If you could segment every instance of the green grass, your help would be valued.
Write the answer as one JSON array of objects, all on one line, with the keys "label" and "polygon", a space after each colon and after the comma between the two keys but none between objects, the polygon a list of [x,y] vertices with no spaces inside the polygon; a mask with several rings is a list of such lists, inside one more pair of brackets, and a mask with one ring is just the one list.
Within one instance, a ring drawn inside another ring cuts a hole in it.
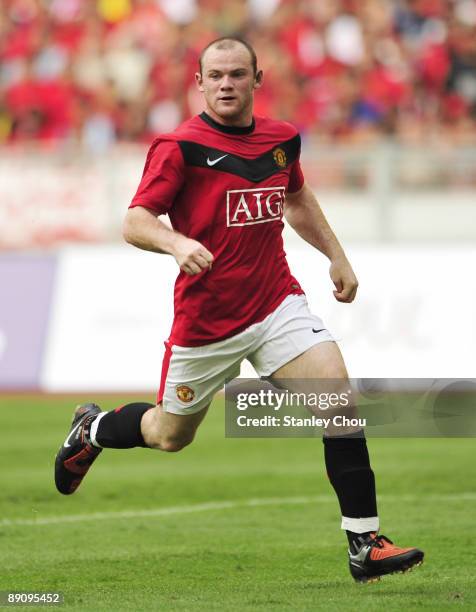
[{"label": "green grass", "polygon": [[[378,585],[354,585],[347,570],[345,535],[339,529],[340,518],[337,504],[325,475],[320,441],[315,439],[225,439],[222,403],[215,402],[194,443],[178,455],[140,449],[104,452],[77,493],[67,498],[55,492],[52,476],[54,456],[67,431],[71,412],[77,398],[38,396],[0,397],[0,549],[1,553],[0,590],[64,592],[66,608],[81,610],[216,610],[249,611],[274,610],[419,610],[476,609],[474,528],[475,510],[475,443],[473,439],[371,439],[369,443],[379,487],[382,531],[403,545],[417,545],[426,551],[425,564],[411,573],[386,577]],[[234,502],[229,507],[144,517],[120,518],[113,513],[189,506],[224,501]],[[4,524],[7,518],[15,521],[86,514],[111,513],[108,519],[39,525]],[[292,498],[286,503],[272,502],[267,505],[250,505],[249,499]],[[101,404],[108,410],[120,403],[107,396]]]}]

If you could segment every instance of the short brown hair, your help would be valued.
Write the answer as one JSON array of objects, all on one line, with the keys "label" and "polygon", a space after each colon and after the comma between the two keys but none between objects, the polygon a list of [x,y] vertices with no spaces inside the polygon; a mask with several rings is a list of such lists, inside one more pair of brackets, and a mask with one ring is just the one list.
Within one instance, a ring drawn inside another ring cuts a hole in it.
[{"label": "short brown hair", "polygon": [[237,43],[242,45],[250,52],[251,60],[254,76],[257,72],[257,58],[256,53],[252,46],[246,41],[238,37],[232,36],[226,36],[214,40],[209,43],[201,52],[199,58],[199,68],[200,74],[202,74],[203,62],[203,58],[206,52],[210,47],[214,46],[218,49],[229,49]]}]

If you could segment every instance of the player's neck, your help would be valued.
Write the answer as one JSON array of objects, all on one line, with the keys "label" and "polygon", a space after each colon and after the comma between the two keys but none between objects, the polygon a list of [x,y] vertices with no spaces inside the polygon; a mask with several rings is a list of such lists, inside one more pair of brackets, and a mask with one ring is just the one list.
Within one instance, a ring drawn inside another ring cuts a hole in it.
[{"label": "player's neck", "polygon": [[214,118],[204,111],[199,116],[202,120],[215,130],[226,134],[233,135],[245,135],[250,134],[254,131],[255,127],[255,123],[254,118],[251,119],[251,123],[248,125],[243,127],[232,125],[227,125],[217,122]]},{"label": "player's neck", "polygon": [[227,119],[222,117],[215,112],[207,106],[205,112],[208,117],[212,119],[213,122],[222,126],[236,128],[248,128],[252,127],[253,123],[253,115],[251,109],[247,112],[239,117]]}]

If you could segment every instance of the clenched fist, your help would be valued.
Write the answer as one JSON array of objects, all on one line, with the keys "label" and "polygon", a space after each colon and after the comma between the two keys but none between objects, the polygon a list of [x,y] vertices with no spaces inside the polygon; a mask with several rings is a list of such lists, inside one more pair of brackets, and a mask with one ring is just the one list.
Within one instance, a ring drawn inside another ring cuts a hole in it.
[{"label": "clenched fist", "polygon": [[340,257],[332,261],[330,268],[330,276],[336,288],[333,292],[336,300],[340,302],[349,303],[354,300],[357,292],[358,282],[350,264],[345,257]]},{"label": "clenched fist", "polygon": [[182,271],[191,276],[199,274],[205,270],[211,270],[214,257],[201,243],[197,241],[181,235],[176,242],[172,253]]}]

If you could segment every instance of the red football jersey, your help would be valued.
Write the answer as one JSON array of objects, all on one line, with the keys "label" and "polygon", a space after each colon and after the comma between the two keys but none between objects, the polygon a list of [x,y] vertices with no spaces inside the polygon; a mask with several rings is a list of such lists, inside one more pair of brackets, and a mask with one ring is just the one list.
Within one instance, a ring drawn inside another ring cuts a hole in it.
[{"label": "red football jersey", "polygon": [[141,181],[130,207],[143,206],[158,214],[168,214],[175,230],[202,243],[214,256],[213,269],[192,277],[180,272],[175,284],[174,301],[174,320],[169,342],[183,346],[197,346],[218,341],[238,333],[272,313],[287,295],[304,293],[299,284],[291,274],[285,256],[282,239],[284,198],[286,193],[300,190],[304,181],[299,162],[300,137],[293,125],[256,116],[250,127],[229,127],[216,123],[206,112],[183,123],[174,133],[156,138],[149,151]]}]

